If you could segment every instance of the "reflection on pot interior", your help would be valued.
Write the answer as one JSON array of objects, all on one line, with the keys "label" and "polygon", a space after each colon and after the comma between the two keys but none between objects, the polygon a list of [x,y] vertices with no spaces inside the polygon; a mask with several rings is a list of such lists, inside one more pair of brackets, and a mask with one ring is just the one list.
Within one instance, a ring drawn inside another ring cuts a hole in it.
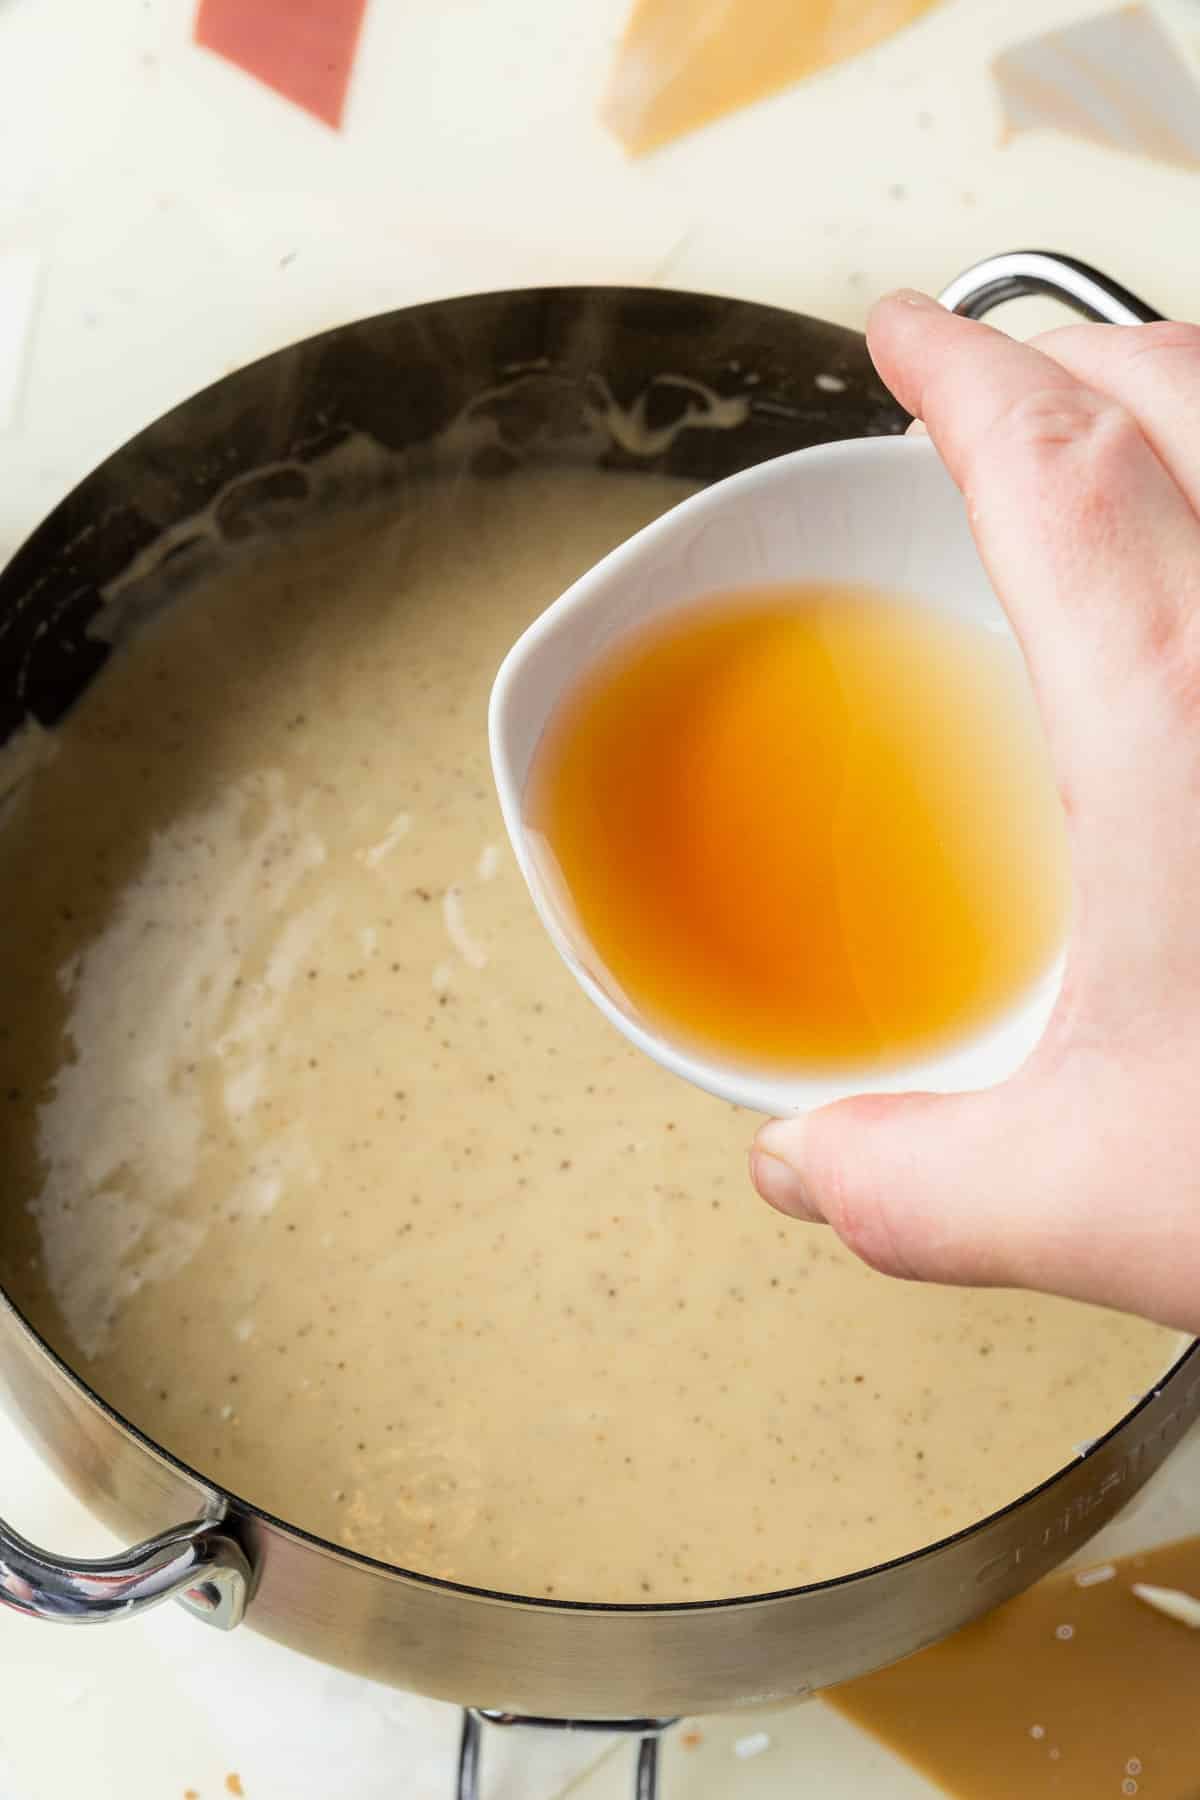
[{"label": "reflection on pot interior", "polygon": [[114,657],[9,810],[0,834],[0,1278],[54,1346],[133,1422],[213,1479],[315,1533],[417,1570],[506,1590],[599,1600],[700,1599],[826,1578],[918,1547],[1016,1497],[1113,1422],[1168,1363],[1173,1334],[1116,1315],[1022,1294],[919,1290],[869,1274],[822,1231],[786,1226],[750,1195],[743,1159],[754,1121],[676,1082],[630,1050],[583,997],[546,942],[503,840],[486,758],[486,697],[495,665],[524,624],[598,556],[686,492],[663,478],[543,472],[435,491],[243,549]]}]

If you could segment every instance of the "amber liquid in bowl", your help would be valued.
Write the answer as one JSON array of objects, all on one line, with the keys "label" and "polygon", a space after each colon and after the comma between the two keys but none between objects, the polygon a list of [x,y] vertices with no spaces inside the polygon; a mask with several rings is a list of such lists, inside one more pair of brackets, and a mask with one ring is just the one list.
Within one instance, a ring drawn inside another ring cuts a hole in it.
[{"label": "amber liquid in bowl", "polygon": [[1064,932],[1069,896],[1062,813],[1018,649],[1008,635],[911,599],[855,588],[774,587],[715,596],[623,637],[559,705],[541,741],[526,792],[526,818],[553,854],[585,936],[621,989],[652,1024],[674,1037],[760,1064],[812,1068],[878,1062],[933,1050],[999,1016],[1052,962]]}]

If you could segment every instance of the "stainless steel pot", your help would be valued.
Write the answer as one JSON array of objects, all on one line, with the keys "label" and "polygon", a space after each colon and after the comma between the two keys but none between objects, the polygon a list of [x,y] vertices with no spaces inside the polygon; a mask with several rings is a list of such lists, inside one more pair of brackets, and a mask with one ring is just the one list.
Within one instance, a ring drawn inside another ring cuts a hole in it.
[{"label": "stainless steel pot", "polygon": [[[36,1618],[85,1623],[125,1617],[172,1595],[219,1628],[247,1623],[295,1649],[378,1679],[479,1707],[580,1718],[675,1715],[800,1694],[861,1674],[940,1638],[1044,1574],[1115,1514],[1158,1467],[1200,1412],[1200,1358],[1194,1345],[1153,1392],[1086,1453],[1030,1494],[961,1534],[882,1567],[795,1591],[705,1604],[622,1606],[554,1603],[440,1582],[343,1551],[259,1510],[149,1442],[54,1354],[0,1290],[0,1397],[63,1480],[104,1522],[130,1539],[158,1533],[123,1555],[84,1564],[36,1549],[0,1521],[0,1602]],[[436,303],[354,323],[271,356],[195,396],[117,452],[57,508],[0,575],[0,742],[29,717],[53,725],[99,670],[108,651],[86,631],[107,588],[150,559],[161,572],[190,548],[189,520],[202,514],[229,538],[282,527],[311,492],[313,470],[342,438],[364,433],[417,467],[499,473],[525,459],[583,453],[612,469],[643,463],[695,479],[714,479],[780,452],[845,436],[900,432],[908,421],[876,379],[860,335],[758,305],[672,291],[582,288],[497,293]],[[1052,292],[1089,316],[1123,324],[1155,317],[1150,308],[1085,266],[1041,253],[1021,253],[978,265],[943,297],[974,316],[1019,293]],[[597,432],[599,393],[640,420],[641,439]],[[487,429],[455,433],[464,416]]]}]

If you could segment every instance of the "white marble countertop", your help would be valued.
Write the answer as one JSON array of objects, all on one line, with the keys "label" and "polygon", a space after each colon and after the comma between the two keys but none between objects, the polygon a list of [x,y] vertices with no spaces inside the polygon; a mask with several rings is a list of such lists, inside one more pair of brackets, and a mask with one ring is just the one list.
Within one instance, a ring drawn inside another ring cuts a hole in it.
[{"label": "white marble countertop", "polygon": [[[344,131],[338,136],[190,41],[191,0],[0,0],[0,562],[65,491],[111,448],[186,394],[263,352],[348,318],[457,291],[562,281],[658,283],[736,293],[859,326],[874,293],[901,282],[935,289],[980,256],[1008,247],[1055,247],[1103,265],[1167,313],[1200,317],[1200,176],[1041,132],[1001,147],[988,56],[1023,36],[1095,11],[1099,0],[947,0],[914,29],[847,65],[641,162],[630,162],[595,123],[595,101],[626,0],[373,0]],[[235,1772],[249,1800],[440,1800],[450,1792],[457,1719],[452,1709],[354,1681],[241,1632],[224,1640],[169,1608],[118,1631],[41,1630],[0,1614],[0,1800],[53,1800],[73,1793],[147,1800],[218,1799]],[[766,1719],[769,1748],[751,1761],[732,1756],[746,1721],[704,1721],[701,1744],[667,1751],[667,1796],[870,1795],[915,1800],[931,1790],[818,1704]],[[628,1774],[626,1746],[490,1741],[487,1800],[622,1799]],[[0,1420],[0,1504],[14,1524],[60,1548],[86,1554],[105,1540]],[[1187,1508],[1200,1460],[1192,1446],[1125,1532],[1148,1542],[1197,1527]],[[1154,8],[1182,51],[1200,69],[1200,4],[1163,0]]]},{"label": "white marble countertop", "polygon": [[[167,1604],[138,1622],[97,1629],[39,1626],[0,1610],[0,1800],[62,1800],[68,1796],[125,1800],[228,1800],[227,1777],[236,1774],[248,1800],[451,1800],[459,1721],[458,1709],[347,1676],[263,1640],[244,1628],[226,1637]],[[935,1800],[929,1784],[819,1702],[689,1722],[667,1738],[663,1752],[664,1800],[864,1800]],[[618,1800],[631,1800],[632,1751],[627,1740],[492,1731],[486,1741],[484,1800]],[[112,1542],[42,1466],[9,1421],[0,1415],[0,1476],[4,1511],[12,1522],[65,1554],[104,1554]],[[1084,1552],[1090,1562],[1195,1533],[1200,1509],[1200,1434],[1194,1433],[1142,1496]],[[753,1760],[737,1757],[733,1746],[762,1733],[769,1741]]]}]

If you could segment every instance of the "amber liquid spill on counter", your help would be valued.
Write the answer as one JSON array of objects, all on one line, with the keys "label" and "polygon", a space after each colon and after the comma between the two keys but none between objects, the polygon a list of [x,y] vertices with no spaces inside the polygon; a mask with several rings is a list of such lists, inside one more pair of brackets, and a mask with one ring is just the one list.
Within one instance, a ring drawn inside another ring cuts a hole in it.
[{"label": "amber liquid spill on counter", "polygon": [[526,797],[527,819],[548,847],[587,939],[621,990],[652,1023],[705,1048],[782,1067],[861,1065],[937,1046],[1002,1011],[1051,961],[1064,927],[1068,891],[1062,817],[1019,655],[1007,637],[921,604],[863,590],[772,588],[716,598],[621,641],[553,716],[536,757]]},{"label": "amber liquid spill on counter", "polygon": [[636,154],[649,151],[733,111],[753,103],[809,75],[854,56],[906,26],[936,5],[938,0],[729,0],[635,0],[601,107],[601,118],[628,150]]},{"label": "amber liquid spill on counter", "polygon": [[1073,1573],[1056,1575],[944,1642],[878,1674],[847,1684],[826,1697],[835,1709],[890,1747],[958,1800],[1100,1800],[1137,1795],[1140,1800],[1200,1800],[1200,1632],[1144,1604],[1131,1590],[1138,1583],[1200,1595],[1200,1536]]}]

